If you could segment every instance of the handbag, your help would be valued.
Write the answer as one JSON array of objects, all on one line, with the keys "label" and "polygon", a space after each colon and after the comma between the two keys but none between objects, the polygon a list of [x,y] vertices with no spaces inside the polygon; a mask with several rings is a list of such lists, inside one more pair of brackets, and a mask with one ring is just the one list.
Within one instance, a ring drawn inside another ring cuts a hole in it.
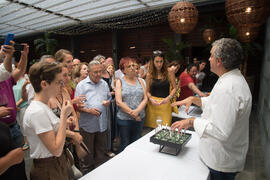
[{"label": "handbag", "polygon": [[72,154],[68,148],[66,148],[66,154],[67,158],[68,170],[69,176],[73,179],[78,179],[83,176],[82,172],[75,166],[74,162],[74,158]]},{"label": "handbag", "polygon": [[82,142],[79,144],[75,144],[75,151],[79,159],[83,159],[88,153],[89,155],[89,151],[86,145]]}]

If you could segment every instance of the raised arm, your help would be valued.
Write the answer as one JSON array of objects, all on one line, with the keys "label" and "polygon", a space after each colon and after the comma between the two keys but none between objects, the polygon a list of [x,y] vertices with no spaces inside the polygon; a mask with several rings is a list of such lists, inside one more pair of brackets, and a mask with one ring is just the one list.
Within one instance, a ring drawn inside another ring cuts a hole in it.
[{"label": "raised arm", "polygon": [[191,96],[181,101],[179,101],[172,103],[172,106],[180,106],[184,105],[186,106],[186,110],[184,111],[188,112],[189,108],[192,103],[198,105],[196,106],[200,106],[201,108],[202,104],[201,99],[200,97]]},{"label": "raised arm", "polygon": [[21,57],[18,65],[16,69],[12,72],[12,76],[13,76],[15,82],[17,82],[20,78],[25,73],[28,60],[28,58],[29,46],[26,44],[22,44],[24,45],[24,49],[25,50],[21,51]]},{"label": "raised arm", "polygon": [[57,157],[61,156],[65,141],[66,135],[66,131],[67,119],[68,115],[72,112],[72,106],[70,102],[68,101],[64,101],[61,112],[59,128],[56,134],[55,133],[53,130],[39,134],[38,135],[41,140],[46,147],[53,155]]},{"label": "raised arm", "polygon": [[10,45],[7,45],[1,46],[1,53],[0,51],[1,57],[4,56],[5,56],[4,62],[4,66],[7,71],[11,73],[12,71],[12,59],[14,51],[15,51],[13,45],[14,47],[15,42],[14,41],[10,41]]}]

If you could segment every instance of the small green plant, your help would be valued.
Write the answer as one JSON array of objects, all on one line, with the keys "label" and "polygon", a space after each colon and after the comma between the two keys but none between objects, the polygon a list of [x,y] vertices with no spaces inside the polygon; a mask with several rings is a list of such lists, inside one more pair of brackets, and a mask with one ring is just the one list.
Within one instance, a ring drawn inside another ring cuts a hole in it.
[{"label": "small green plant", "polygon": [[50,55],[54,55],[55,52],[58,44],[58,41],[55,39],[51,38],[51,33],[47,32],[44,34],[44,38],[39,38],[34,40],[35,52],[39,54],[41,56],[46,54]]},{"label": "small green plant", "polygon": [[188,44],[184,42],[181,41],[176,43],[173,39],[165,38],[161,40],[168,45],[168,49],[166,53],[165,54],[166,59],[170,62],[175,60],[178,61],[183,61],[182,50],[188,47],[190,47],[190,44]]}]

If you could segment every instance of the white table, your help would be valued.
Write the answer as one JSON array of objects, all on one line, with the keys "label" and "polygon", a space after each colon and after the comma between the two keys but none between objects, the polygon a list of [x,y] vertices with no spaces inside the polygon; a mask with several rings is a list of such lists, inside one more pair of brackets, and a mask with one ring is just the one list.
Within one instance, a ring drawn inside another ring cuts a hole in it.
[{"label": "white table", "polygon": [[110,160],[100,166],[91,172],[82,177],[81,180],[107,180],[105,179],[119,180],[172,180],[176,179],[181,180],[181,179],[185,180],[189,179],[194,180],[204,180],[208,179],[209,173],[208,169],[200,159],[199,155],[198,146],[199,138],[195,132],[187,131],[192,134],[192,138],[184,147],[178,156],[175,156],[162,153],[159,152],[159,145],[154,144],[150,142],[150,137],[154,134],[154,130],[149,133],[135,142],[130,145],[122,152]]},{"label": "white table", "polygon": [[184,119],[192,117],[200,117],[202,112],[201,108],[197,106],[190,106],[189,111],[188,109],[188,113],[185,112],[186,108],[185,106],[180,106],[178,110],[178,114],[174,113],[173,111],[172,116],[173,117],[175,117],[179,118]]}]

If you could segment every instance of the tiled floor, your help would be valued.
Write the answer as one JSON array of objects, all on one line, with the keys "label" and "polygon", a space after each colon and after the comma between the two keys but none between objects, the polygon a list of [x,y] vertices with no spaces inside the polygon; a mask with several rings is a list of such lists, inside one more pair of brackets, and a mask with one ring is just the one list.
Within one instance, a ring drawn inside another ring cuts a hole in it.
[{"label": "tiled floor", "polygon": [[[250,137],[249,150],[247,156],[245,170],[237,175],[236,180],[266,180],[265,168],[264,167],[262,148],[261,147],[259,135],[259,128],[258,121],[256,117],[256,112],[253,110],[251,114],[250,121]],[[29,150],[25,155],[26,171],[28,175],[29,173],[31,168],[32,162],[30,158],[29,157]],[[150,131],[151,129],[147,128],[143,128],[143,135],[144,135]]]}]

